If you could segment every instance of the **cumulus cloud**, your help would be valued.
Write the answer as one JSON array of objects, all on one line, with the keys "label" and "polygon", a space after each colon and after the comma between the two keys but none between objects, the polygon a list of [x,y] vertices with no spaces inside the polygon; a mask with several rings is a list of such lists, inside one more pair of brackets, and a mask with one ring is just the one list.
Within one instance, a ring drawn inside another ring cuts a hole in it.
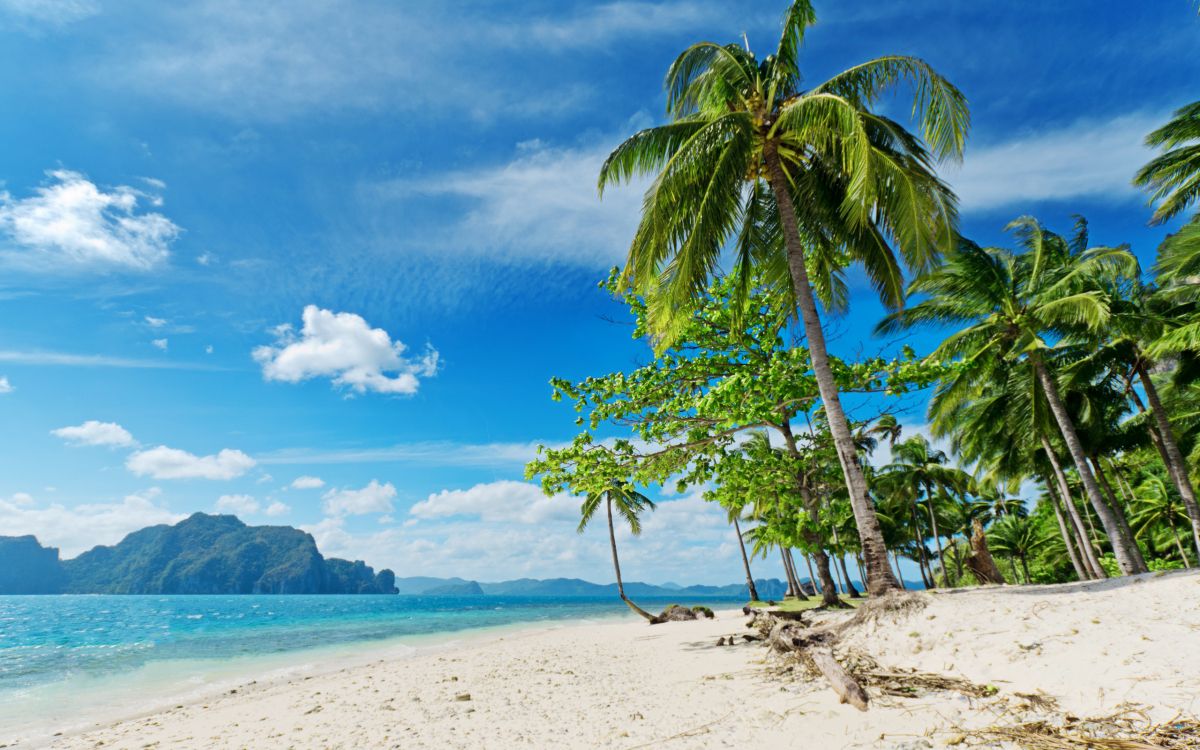
[{"label": "cumulus cloud", "polygon": [[291,483],[290,487],[294,489],[318,489],[324,486],[325,482],[318,477],[305,475],[297,478]]},{"label": "cumulus cloud", "polygon": [[175,524],[187,516],[171,511],[156,501],[160,493],[153,488],[144,492],[128,495],[121,502],[84,504],[71,507],[56,503],[43,506],[0,500],[0,525],[5,534],[14,535],[33,534],[45,545],[59,547],[64,558],[70,558],[96,545],[117,543],[129,533],[153,524]]},{"label": "cumulus cloud", "polygon": [[257,500],[249,495],[240,494],[236,495],[223,495],[219,497],[216,503],[216,509],[220,512],[230,512],[236,515],[252,515],[256,514],[260,511],[261,507]]},{"label": "cumulus cloud", "polygon": [[362,489],[331,489],[322,496],[325,515],[337,517],[349,515],[361,515],[373,513],[386,513],[393,510],[392,502],[397,493],[395,488],[391,483],[381,484],[373,480]]},{"label": "cumulus cloud", "polygon": [[[19,200],[6,192],[0,192],[0,253],[12,263],[35,270],[55,270],[64,266],[145,271],[160,265],[168,259],[170,243],[180,234],[180,228],[160,213],[139,211],[139,202],[148,198],[146,193],[128,186],[118,186],[107,191],[90,182],[82,173],[60,169],[47,172],[51,183],[35,189],[33,195]],[[157,205],[157,199],[150,198],[151,205]]]},{"label": "cumulus cloud", "polygon": [[256,465],[255,460],[240,450],[224,449],[214,455],[198,456],[185,451],[161,445],[150,449],[136,452],[127,459],[126,466],[132,473],[141,476],[150,476],[157,479],[195,479],[226,480],[240,477]]},{"label": "cumulus cloud", "polygon": [[434,519],[461,516],[473,516],[487,522],[512,521],[527,523],[538,523],[548,520],[569,520],[578,516],[579,501],[564,495],[548,497],[537,486],[527,482],[502,480],[478,484],[466,490],[443,490],[412,506],[409,513],[417,519]]},{"label": "cumulus cloud", "polygon": [[288,514],[291,510],[290,506],[278,501],[274,501],[264,511],[265,514],[270,517],[278,517]]},{"label": "cumulus cloud", "polygon": [[330,377],[335,386],[348,388],[358,393],[372,392],[409,395],[417,392],[421,378],[435,375],[438,364],[438,353],[430,347],[420,358],[410,359],[405,356],[406,346],[400,341],[393,341],[385,330],[370,327],[361,316],[350,313],[336,313],[309,304],[302,313],[303,326],[298,334],[289,324],[276,328],[277,342],[275,346],[260,346],[254,350],[253,357],[262,366],[264,379],[294,383],[317,377]]},{"label": "cumulus cloud", "polygon": [[9,380],[6,376],[0,376],[0,394],[5,394],[12,393],[15,389],[11,384]]},{"label": "cumulus cloud", "polygon": [[128,431],[117,423],[89,420],[79,425],[59,428],[50,432],[73,445],[90,446],[127,447],[134,445],[136,441]]},{"label": "cumulus cloud", "polygon": [[162,338],[160,339],[155,339],[151,341],[152,345],[162,351],[167,351],[169,343],[167,338]]},{"label": "cumulus cloud", "polygon": [[976,212],[1004,208],[1021,212],[1039,202],[1067,200],[1088,197],[1116,201],[1145,199],[1130,182],[1136,171],[1152,157],[1144,142],[1145,135],[1166,120],[1165,114],[1134,113],[1102,121],[1092,120],[1080,121],[1058,129],[1046,129],[980,147],[969,147],[961,167],[946,167],[943,174],[958,194],[963,212]]},{"label": "cumulus cloud", "polygon": [[169,322],[165,319],[147,315],[144,318],[145,323],[152,328],[163,328]]}]

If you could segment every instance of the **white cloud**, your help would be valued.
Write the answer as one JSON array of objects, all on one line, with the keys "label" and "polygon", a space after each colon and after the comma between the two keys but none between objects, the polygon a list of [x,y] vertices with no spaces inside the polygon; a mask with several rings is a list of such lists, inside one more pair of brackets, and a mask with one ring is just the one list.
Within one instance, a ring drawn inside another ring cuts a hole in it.
[{"label": "white cloud", "polygon": [[1120,116],[1106,121],[1087,120],[1054,130],[1043,129],[1005,141],[980,147],[969,147],[961,167],[945,167],[944,176],[959,195],[963,213],[1005,208],[1020,213],[1038,202],[1064,200],[1087,197],[1111,201],[1142,200],[1145,196],[1130,183],[1136,171],[1152,157],[1144,142],[1145,135],[1165,121],[1164,115],[1139,113]]},{"label": "white cloud", "polygon": [[214,351],[214,347],[211,345],[207,345],[205,348],[205,353],[211,355]]},{"label": "white cloud", "polygon": [[290,449],[271,452],[257,457],[262,464],[339,464],[403,462],[425,465],[489,467],[523,465],[534,458],[539,444],[562,445],[551,441],[470,444],[445,441],[424,441],[377,448],[368,448],[333,450]]},{"label": "white cloud", "polygon": [[510,521],[524,523],[538,523],[548,520],[567,520],[578,517],[580,500],[563,495],[548,497],[535,485],[525,482],[501,480],[477,485],[465,490],[443,490],[412,506],[409,513],[417,519],[434,519],[461,516],[474,516],[485,522]]},{"label": "white cloud", "polygon": [[15,264],[35,270],[58,270],[64,266],[121,268],[144,271],[162,264],[169,257],[169,246],[182,230],[162,214],[138,212],[138,202],[148,197],[145,193],[128,186],[118,186],[107,192],[90,181],[81,173],[60,169],[47,172],[52,181],[47,185],[35,189],[33,196],[17,200],[6,192],[0,192],[0,236],[7,238],[7,247],[0,246],[3,257]]},{"label": "white cloud", "polygon": [[248,495],[240,494],[238,495],[223,495],[219,497],[216,503],[216,509],[220,512],[231,512],[236,515],[252,515],[256,514],[260,511],[261,507],[257,500],[253,497]]},{"label": "white cloud", "polygon": [[[22,492],[17,492],[8,498],[7,502],[13,505],[20,506],[30,506],[34,504],[35,500],[30,494]],[[5,502],[2,498],[0,502]]]},{"label": "white cloud", "polygon": [[617,140],[587,148],[557,148],[538,143],[523,144],[514,159],[501,165],[460,171],[416,180],[404,179],[377,184],[367,191],[368,196],[383,203],[405,200],[415,196],[438,197],[467,203],[462,219],[441,231],[438,251],[486,255],[490,260],[529,261],[552,261],[604,268],[624,259],[639,219],[645,182],[610,187],[601,200],[595,187],[602,163]]},{"label": "white cloud", "polygon": [[72,557],[99,544],[115,544],[129,533],[153,524],[174,524],[186,518],[154,502],[159,493],[155,488],[145,492],[128,496],[118,503],[93,503],[67,507],[61,504],[52,504],[40,507],[0,500],[0,527],[9,535],[34,534],[43,545],[59,547],[64,558]]},{"label": "white cloud", "polygon": [[165,326],[168,322],[166,319],[146,315],[144,319],[146,324],[152,328],[160,328]]},{"label": "white cloud", "polygon": [[224,369],[213,365],[163,360],[146,360],[100,355],[80,354],[45,351],[30,351],[0,350],[0,362],[12,362],[24,364],[76,367],[104,367],[130,369],[165,369],[218,371]]},{"label": "white cloud", "polygon": [[168,339],[164,338],[159,339],[155,339],[151,341],[151,344],[162,351],[166,351],[168,348]]},{"label": "white cloud", "polygon": [[132,446],[136,442],[131,434],[119,424],[111,422],[102,422],[95,420],[89,420],[79,425],[59,428],[51,431],[51,434],[61,438],[74,445],[123,447]]},{"label": "white cloud", "polygon": [[270,517],[278,517],[288,514],[291,510],[290,506],[278,501],[274,501],[264,511],[265,514]]},{"label": "white cloud", "polygon": [[11,384],[9,380],[6,376],[0,376],[0,394],[7,394],[11,393],[16,389]]},{"label": "white cloud", "polygon": [[63,26],[92,16],[99,12],[99,4],[94,0],[0,0],[0,15],[6,14],[21,21],[50,26]]},{"label": "white cloud", "polygon": [[331,489],[323,495],[323,509],[326,515],[338,517],[349,515],[361,515],[373,513],[386,513],[393,510],[392,502],[397,493],[392,483],[380,484],[374,479],[369,484],[360,489]]},{"label": "white cloud", "polygon": [[256,465],[254,459],[239,450],[224,449],[215,455],[199,456],[181,450],[160,446],[134,453],[126,460],[126,467],[135,474],[141,476],[150,476],[157,479],[194,479],[227,480],[241,476]]},{"label": "white cloud", "polygon": [[289,485],[294,489],[317,489],[324,486],[325,482],[318,477],[305,475],[297,478]]},{"label": "white cloud", "polygon": [[400,341],[393,341],[384,329],[372,329],[361,316],[349,313],[336,313],[310,305],[303,310],[303,326],[298,335],[289,325],[276,328],[277,340],[276,346],[260,346],[253,351],[253,358],[262,365],[264,379],[294,383],[316,377],[330,377],[335,386],[350,388],[358,393],[371,392],[411,395],[418,390],[420,378],[435,375],[438,363],[438,353],[430,347],[422,357],[414,360],[404,356],[406,346]]}]

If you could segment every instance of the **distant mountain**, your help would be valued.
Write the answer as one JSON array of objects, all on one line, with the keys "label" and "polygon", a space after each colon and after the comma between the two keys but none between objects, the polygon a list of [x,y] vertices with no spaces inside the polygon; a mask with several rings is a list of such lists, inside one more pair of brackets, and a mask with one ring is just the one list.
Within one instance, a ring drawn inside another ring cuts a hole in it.
[{"label": "distant mountain", "polygon": [[34,536],[0,537],[0,593],[18,594],[59,593],[64,589],[65,576],[59,560],[59,549],[42,547]]},{"label": "distant mountain", "polygon": [[[395,594],[394,575],[389,569],[377,573],[364,563],[322,557],[311,534],[287,526],[248,526],[234,516],[197,513],[173,526],[157,525],[130,534],[115,546],[98,546],[70,560],[60,561],[57,549],[43,547],[32,537],[0,537],[0,593],[205,594]],[[31,568],[32,583],[25,583],[18,571]]]},{"label": "distant mountain", "polygon": [[[614,597],[618,595],[616,584],[598,584],[578,579],[533,579],[527,578],[498,582],[478,582],[455,578],[448,579],[424,577],[397,578],[396,585],[401,594],[432,596],[520,596],[534,598],[553,598],[560,599]],[[733,584],[722,586],[681,586],[677,584],[656,585],[639,582],[627,582],[624,587],[630,597],[657,598],[693,598],[749,599],[746,584]],[[786,589],[786,583],[775,579],[757,579],[756,585],[760,598],[781,599]]]}]

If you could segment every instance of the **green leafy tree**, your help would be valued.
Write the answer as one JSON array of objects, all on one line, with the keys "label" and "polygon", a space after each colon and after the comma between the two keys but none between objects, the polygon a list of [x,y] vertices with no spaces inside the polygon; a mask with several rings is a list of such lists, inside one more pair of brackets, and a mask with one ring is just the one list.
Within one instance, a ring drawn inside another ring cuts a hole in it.
[{"label": "green leafy tree", "polygon": [[[901,56],[882,57],[851,68],[814,87],[804,89],[798,62],[800,43],[817,16],[809,0],[793,0],[784,18],[782,34],[774,53],[762,59],[738,44],[697,43],[680,54],[666,75],[668,123],[633,134],[612,153],[601,169],[599,189],[641,174],[656,174],[644,200],[642,219],[630,249],[624,280],[652,301],[652,328],[662,348],[676,339],[728,247],[735,251],[734,274],[745,297],[754,274],[795,301],[810,349],[812,369],[835,442],[867,566],[868,587],[873,594],[898,588],[839,396],[837,369],[828,354],[816,299],[833,309],[844,307],[848,295],[842,273],[849,264],[860,262],[885,303],[897,305],[903,301],[902,262],[923,271],[954,241],[956,214],[955,197],[933,172],[934,159],[961,155],[969,120],[964,96],[922,60]],[[913,112],[927,143],[872,108],[879,98],[904,81],[915,87]]]}]

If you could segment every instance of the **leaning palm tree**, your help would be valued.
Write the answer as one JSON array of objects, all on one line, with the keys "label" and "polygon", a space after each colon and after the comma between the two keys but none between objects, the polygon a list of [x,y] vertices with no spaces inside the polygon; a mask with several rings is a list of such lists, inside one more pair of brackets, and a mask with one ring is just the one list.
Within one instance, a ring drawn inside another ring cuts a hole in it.
[{"label": "leaning palm tree", "polygon": [[1013,369],[1029,367],[1063,438],[1090,502],[1110,538],[1119,567],[1127,575],[1147,570],[1136,545],[1125,534],[1103,495],[1054,371],[1055,346],[1065,335],[1099,331],[1111,318],[1111,301],[1095,277],[1120,272],[1131,276],[1138,264],[1127,248],[1083,248],[1077,238],[1069,240],[1044,229],[1034,218],[1024,216],[1008,225],[1024,249],[1019,254],[1005,248],[982,248],[964,239],[942,266],[918,277],[910,286],[910,294],[925,296],[918,304],[888,315],[878,328],[887,333],[920,325],[961,326],[943,341],[931,357],[962,363],[954,375],[940,387],[936,398],[959,393],[981,393],[981,382]]},{"label": "leaning palm tree", "polygon": [[[953,241],[957,216],[955,197],[933,172],[934,159],[961,156],[969,118],[964,96],[922,60],[900,56],[883,57],[851,68],[814,87],[804,90],[797,57],[805,32],[816,20],[811,0],[793,0],[784,18],[782,36],[774,53],[760,60],[745,46],[701,42],[688,48],[673,62],[666,77],[668,123],[633,134],[608,157],[599,175],[599,190],[642,174],[657,174],[643,201],[643,214],[629,253],[623,280],[650,300],[651,330],[661,348],[677,337],[728,247],[734,248],[734,271],[743,300],[754,277],[796,301],[820,395],[832,431],[861,542],[871,594],[900,587],[887,562],[887,554],[829,360],[816,300],[833,309],[844,308],[848,295],[843,273],[848,264],[861,262],[883,300],[893,306],[903,302],[903,266],[926,270]],[[914,85],[914,113],[926,142],[872,109],[879,98],[903,81]]]},{"label": "leaning palm tree", "polygon": [[639,607],[629,599],[624,590],[617,550],[613,516],[614,505],[619,514],[626,522],[634,535],[640,535],[642,528],[640,516],[644,511],[654,509],[655,505],[649,498],[638,492],[626,482],[620,481],[613,483],[603,491],[593,492],[586,495],[581,507],[581,520],[576,531],[582,533],[592,519],[603,501],[606,509],[608,529],[614,568],[619,595],[629,608],[649,621],[654,622],[655,617]]}]

